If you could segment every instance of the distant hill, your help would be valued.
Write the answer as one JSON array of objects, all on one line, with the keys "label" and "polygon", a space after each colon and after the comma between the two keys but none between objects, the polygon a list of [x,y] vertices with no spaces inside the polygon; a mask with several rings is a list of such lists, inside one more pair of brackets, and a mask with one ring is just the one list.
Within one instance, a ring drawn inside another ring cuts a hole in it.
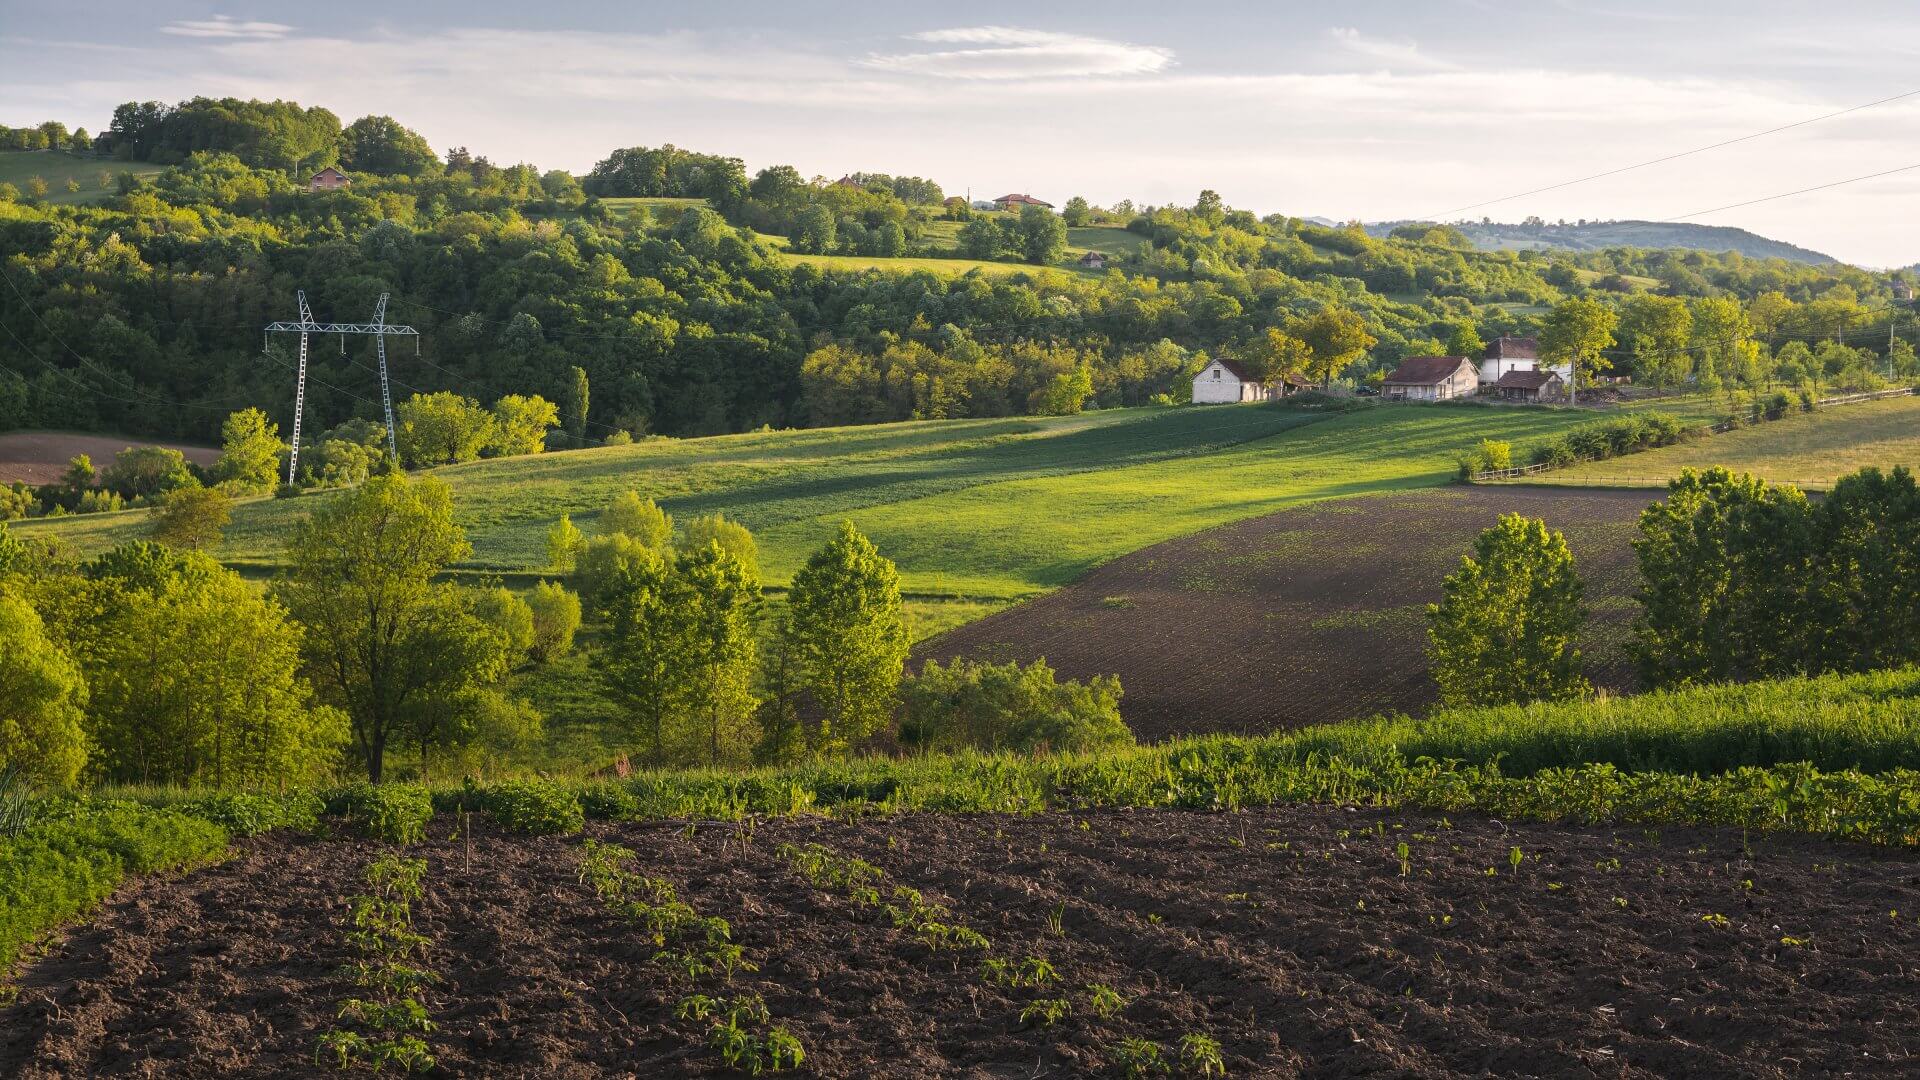
[{"label": "distant hill", "polygon": [[[1778,258],[1819,266],[1836,264],[1837,260],[1825,254],[1761,236],[1744,229],[1723,226],[1626,220],[1564,224],[1459,223],[1453,225],[1481,250],[1550,250],[1589,251],[1618,247],[1657,249],[1694,249],[1713,252],[1736,251],[1751,258]],[[1368,234],[1383,237],[1405,221],[1366,224]]]}]

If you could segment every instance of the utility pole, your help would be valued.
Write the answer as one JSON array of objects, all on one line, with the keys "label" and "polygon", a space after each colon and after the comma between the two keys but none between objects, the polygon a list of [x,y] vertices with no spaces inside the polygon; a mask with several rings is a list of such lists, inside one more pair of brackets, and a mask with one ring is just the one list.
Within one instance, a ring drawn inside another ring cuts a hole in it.
[{"label": "utility pole", "polygon": [[376,338],[383,410],[389,452],[397,459],[397,447],[384,339],[388,335],[412,336],[419,348],[419,332],[411,326],[387,324],[383,318],[390,294],[382,292],[379,298],[371,322],[356,324],[318,323],[312,316],[303,289],[297,292],[299,321],[276,321],[265,328],[265,333],[290,332],[299,334],[299,352],[296,381],[296,396],[287,484],[295,483],[304,409],[304,398],[310,335],[316,333],[334,333],[340,335],[343,356],[346,349],[346,336],[350,334],[371,334]]}]

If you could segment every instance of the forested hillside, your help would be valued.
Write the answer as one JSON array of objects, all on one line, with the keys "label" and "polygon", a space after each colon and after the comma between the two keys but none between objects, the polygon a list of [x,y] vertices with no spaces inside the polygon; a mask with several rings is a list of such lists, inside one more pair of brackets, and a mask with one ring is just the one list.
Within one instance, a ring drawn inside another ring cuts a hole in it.
[{"label": "forested hillside", "polygon": [[[1488,219],[1478,222],[1461,222],[1454,226],[1480,250],[1530,250],[1584,252],[1623,247],[1689,249],[1710,252],[1734,252],[1751,259],[1781,259],[1813,265],[1830,265],[1837,262],[1829,255],[1758,235],[1741,228],[1690,223],[1628,220],[1608,221],[1547,222],[1535,217],[1519,223],[1501,223]],[[1385,237],[1407,222],[1368,224],[1369,234]]]},{"label": "forested hillside", "polygon": [[[63,204],[32,185],[0,184],[0,326],[8,346],[0,371],[0,429],[33,425],[211,439],[227,413],[251,405],[285,418],[293,405],[291,341],[262,342],[264,323],[294,316],[294,291],[304,288],[320,319],[364,320],[383,291],[393,294],[387,317],[420,329],[419,347],[395,347],[396,392],[453,390],[482,401],[519,393],[579,404],[577,367],[586,376],[585,415],[570,426],[589,441],[618,432],[680,435],[915,418],[1049,413],[1182,399],[1206,355],[1229,353],[1260,369],[1303,364],[1318,378],[1375,376],[1408,355],[1470,350],[1494,335],[1535,332],[1549,305],[1588,295],[1625,313],[1650,290],[1700,305],[1735,300],[1770,353],[1796,338],[1865,346],[1847,335],[1887,301],[1888,279],[1856,269],[1687,251],[1481,252],[1452,227],[1401,228],[1388,237],[1230,209],[1208,191],[1190,207],[1098,207],[1068,199],[1064,213],[979,214],[924,179],[857,172],[832,183],[776,165],[749,176],[740,160],[664,147],[618,149],[584,178],[523,164],[502,168],[460,147],[442,156],[388,116],[341,122],[324,108],[199,99],[175,107],[130,103],[88,144],[42,126],[9,130],[6,142],[99,155],[103,171],[123,161],[170,164],[160,175],[123,174],[91,205]],[[1105,272],[989,275],[847,270],[806,265],[764,239],[783,235],[792,249],[858,257],[957,257],[1045,263],[1060,251],[1067,227],[1106,223],[1147,243],[1116,250]],[[320,427],[376,414],[378,393],[369,341],[317,342],[309,407]],[[1691,339],[1666,310],[1630,317],[1612,357],[1616,373],[1657,366],[1663,379],[1686,378]],[[351,189],[310,193],[299,178],[335,162],[353,177]],[[1828,370],[1870,363],[1852,352],[1822,358]],[[1692,333],[1720,333],[1722,310]]]}]

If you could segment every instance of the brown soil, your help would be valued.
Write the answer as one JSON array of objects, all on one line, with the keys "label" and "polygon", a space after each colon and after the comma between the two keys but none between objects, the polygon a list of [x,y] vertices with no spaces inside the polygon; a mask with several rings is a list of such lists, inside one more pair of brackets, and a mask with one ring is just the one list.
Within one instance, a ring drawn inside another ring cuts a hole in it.
[{"label": "brown soil", "polygon": [[[919,815],[851,823],[786,820],[745,827],[593,826],[641,852],[641,871],[670,879],[700,913],[725,917],[758,970],[707,994],[755,991],[807,1047],[807,1072],[826,1077],[1058,1077],[1114,1074],[1118,1040],[1138,1036],[1169,1047],[1190,1032],[1218,1039],[1233,1077],[1391,1077],[1914,1076],[1920,1069],[1920,978],[1914,963],[1920,863],[1914,854],[1707,830],[1595,830],[1298,806],[1234,814],[1150,811],[1020,817]],[[0,1012],[0,1074],[23,1077],[319,1075],[312,1048],[351,986],[335,972],[348,958],[338,920],[373,845],[277,836],[243,843],[232,861],[185,878],[138,883],[20,974],[20,1002]],[[435,941],[430,963],[446,980],[429,995],[439,1075],[504,1077],[705,1076],[725,1073],[694,1024],[672,1018],[672,1004],[695,987],[667,980],[638,932],[612,917],[575,878],[579,839],[508,838],[478,826],[469,870],[457,841],[421,845],[432,866],[416,926]],[[816,843],[874,862],[991,939],[996,957],[1045,957],[1061,980],[1047,990],[1001,989],[982,978],[977,959],[935,955],[849,899],[808,885],[774,851],[779,842]],[[1052,1028],[1022,1027],[1016,1016],[1029,1001],[1065,995],[1074,1010]],[[1111,1020],[1086,1010],[1083,986],[1112,985],[1131,1002]]]},{"label": "brown soil", "polygon": [[1117,673],[1123,686],[1122,713],[1137,735],[1151,739],[1198,732],[1254,733],[1394,712],[1423,713],[1438,697],[1425,661],[1425,605],[1440,599],[1442,583],[1482,530],[1508,511],[1536,517],[1565,532],[1585,583],[1592,617],[1582,643],[1590,679],[1599,687],[1624,692],[1638,688],[1625,648],[1637,577],[1631,545],[1639,512],[1658,497],[1654,492],[1500,486],[1446,488],[1320,503],[1218,528],[1136,552],[1100,567],[1074,585],[924,642],[913,661],[967,657],[998,662],[1044,658],[1065,678]]},{"label": "brown soil", "polygon": [[204,466],[212,465],[221,454],[217,448],[155,442],[122,436],[37,431],[0,434],[0,484],[17,483],[41,485],[58,481],[75,455],[87,453],[97,469],[104,469],[117,453],[132,446],[156,445],[181,451],[189,461]]}]

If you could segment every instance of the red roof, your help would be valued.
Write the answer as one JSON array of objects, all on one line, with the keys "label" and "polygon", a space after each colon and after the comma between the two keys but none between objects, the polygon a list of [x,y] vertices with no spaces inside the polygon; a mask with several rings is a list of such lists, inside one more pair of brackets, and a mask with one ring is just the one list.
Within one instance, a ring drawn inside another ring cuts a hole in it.
[{"label": "red roof", "polygon": [[1539,390],[1561,380],[1559,375],[1551,370],[1527,369],[1512,369],[1501,375],[1495,384],[1495,388],[1508,389]]},{"label": "red roof", "polygon": [[1230,374],[1244,383],[1257,382],[1248,372],[1234,361],[1223,356],[1214,360]]},{"label": "red roof", "polygon": [[1501,336],[1486,347],[1485,359],[1538,359],[1538,339],[1534,337],[1513,337]]},{"label": "red roof", "polygon": [[1462,364],[1469,364],[1467,358],[1460,356],[1428,356],[1424,357],[1409,357],[1384,381],[1389,384],[1414,385],[1434,385],[1445,381],[1456,373]]},{"label": "red roof", "polygon": [[996,204],[1015,205],[1031,205],[1052,209],[1051,204],[1025,194],[1008,194],[993,200]]}]

